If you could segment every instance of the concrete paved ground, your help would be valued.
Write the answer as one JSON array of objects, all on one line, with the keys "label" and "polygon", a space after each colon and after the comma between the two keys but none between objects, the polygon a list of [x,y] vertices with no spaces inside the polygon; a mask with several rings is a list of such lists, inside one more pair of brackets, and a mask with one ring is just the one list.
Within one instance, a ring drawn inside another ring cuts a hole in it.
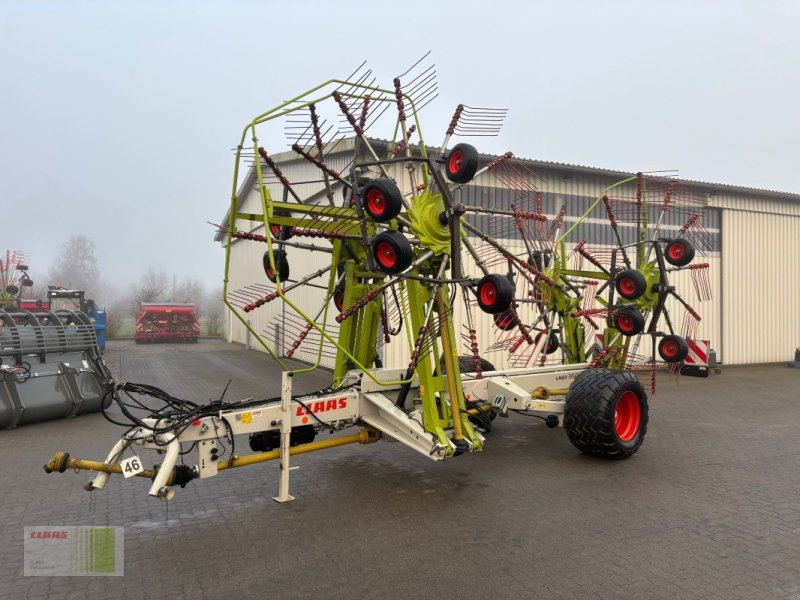
[{"label": "concrete paved ground", "polygon": [[[0,529],[0,597],[19,599],[193,598],[218,600],[245,598],[616,598],[793,599],[800,597],[800,435],[800,371],[781,367],[728,369],[708,379],[659,380],[659,393],[651,399],[651,418],[647,438],[639,454],[623,462],[607,462],[583,456],[573,449],[562,430],[547,430],[539,420],[519,416],[496,420],[484,453],[433,463],[398,444],[353,445],[296,458],[292,477],[295,502],[281,505],[271,499],[277,491],[278,464],[271,463],[225,472],[212,480],[191,482],[168,507],[146,495],[147,481],[114,477],[103,493],[95,493],[94,507],[81,487],[90,477],[86,472],[45,475],[41,467],[56,449],[89,459],[103,459],[120,431],[97,414],[0,431],[2,518]],[[230,397],[278,394],[279,373],[262,355],[218,342],[202,342],[195,346],[137,346],[111,343],[108,358],[119,356],[124,379],[157,384],[177,395],[198,401],[216,397],[231,377]],[[23,525],[125,525],[125,577],[23,577]],[[324,377],[295,383],[311,391],[329,382]]]}]

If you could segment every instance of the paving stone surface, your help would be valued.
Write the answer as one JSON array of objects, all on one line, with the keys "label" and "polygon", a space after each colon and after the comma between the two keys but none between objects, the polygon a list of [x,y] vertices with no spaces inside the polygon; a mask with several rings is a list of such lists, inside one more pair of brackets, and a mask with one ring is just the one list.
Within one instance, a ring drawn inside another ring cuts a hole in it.
[{"label": "paving stone surface", "polygon": [[[651,399],[651,418],[646,441],[638,454],[626,461],[608,462],[579,454],[561,429],[549,430],[539,420],[520,416],[496,420],[484,452],[434,464],[397,443],[352,445],[295,458],[292,478],[293,503],[277,504],[278,464],[273,462],[225,472],[213,479],[192,482],[168,505],[148,497],[145,479],[112,477],[105,491],[90,495],[81,489],[89,473],[45,474],[41,467],[58,449],[77,457],[102,460],[122,430],[95,414],[0,431],[2,518],[0,522],[0,598],[55,599],[423,598],[444,597],[495,598],[800,599],[800,461],[800,370],[777,367],[726,368],[708,379],[659,379],[659,393]],[[127,380],[157,384],[174,395],[197,401],[217,398],[230,378],[229,398],[278,395],[280,374],[265,356],[219,342],[202,341],[195,345],[109,344],[109,363]],[[125,527],[125,575],[121,577],[23,577],[24,525],[120,525]],[[295,379],[296,390],[310,391],[330,383],[325,374]],[[236,445],[245,451],[246,438]]]}]

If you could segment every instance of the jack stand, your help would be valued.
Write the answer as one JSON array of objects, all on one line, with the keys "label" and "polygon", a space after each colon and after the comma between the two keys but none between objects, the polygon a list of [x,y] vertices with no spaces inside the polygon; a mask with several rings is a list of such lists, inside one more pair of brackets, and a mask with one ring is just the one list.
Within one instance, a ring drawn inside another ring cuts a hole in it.
[{"label": "jack stand", "polygon": [[279,495],[273,498],[275,501],[283,503],[294,500],[294,497],[289,494],[290,457],[291,415],[292,385],[292,379],[293,373],[284,371],[282,374],[281,397],[281,414],[280,431],[281,435],[280,454],[280,468]]}]

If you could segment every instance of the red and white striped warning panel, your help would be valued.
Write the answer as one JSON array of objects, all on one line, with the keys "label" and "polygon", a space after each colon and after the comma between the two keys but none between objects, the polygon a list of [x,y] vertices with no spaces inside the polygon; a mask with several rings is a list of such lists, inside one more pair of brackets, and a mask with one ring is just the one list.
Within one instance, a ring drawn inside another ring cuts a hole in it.
[{"label": "red and white striped warning panel", "polygon": [[708,366],[708,357],[710,345],[710,340],[694,340],[686,338],[689,350],[688,354],[684,360],[684,364],[691,365],[697,365]]}]

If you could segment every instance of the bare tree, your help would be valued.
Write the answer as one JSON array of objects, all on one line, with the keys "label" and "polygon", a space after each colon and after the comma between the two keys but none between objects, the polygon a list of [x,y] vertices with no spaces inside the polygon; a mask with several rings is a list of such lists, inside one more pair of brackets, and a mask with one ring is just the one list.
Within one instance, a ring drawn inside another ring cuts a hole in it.
[{"label": "bare tree", "polygon": [[156,302],[164,299],[169,287],[169,278],[163,270],[157,270],[151,267],[141,277],[139,286],[137,292],[137,298],[138,302]]},{"label": "bare tree", "polygon": [[111,340],[118,339],[125,321],[125,314],[126,312],[124,303],[116,302],[107,309],[106,324],[106,337]]},{"label": "bare tree", "polygon": [[81,289],[86,291],[87,295],[93,294],[99,277],[94,242],[84,235],[79,234],[72,236],[60,246],[58,256],[49,273],[49,278],[52,284],[58,284],[71,289]]},{"label": "bare tree", "polygon": [[132,285],[125,302],[128,306],[131,315],[135,316],[139,311],[140,304],[144,302],[157,302],[165,300],[170,288],[170,279],[164,270],[150,267],[141,277],[138,284]]},{"label": "bare tree", "polygon": [[190,278],[185,278],[179,284],[175,278],[173,282],[171,299],[175,302],[189,302],[194,303],[198,306],[198,310],[202,310],[206,292],[204,284],[198,279]]}]

